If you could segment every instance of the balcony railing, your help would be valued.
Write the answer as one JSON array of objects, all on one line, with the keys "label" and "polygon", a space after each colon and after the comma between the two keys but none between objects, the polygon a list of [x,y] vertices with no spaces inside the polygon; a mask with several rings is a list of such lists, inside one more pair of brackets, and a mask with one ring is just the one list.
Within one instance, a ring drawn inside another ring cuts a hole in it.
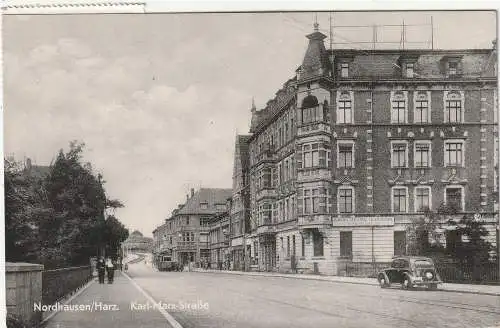
[{"label": "balcony railing", "polygon": [[317,167],[315,168],[311,168],[299,169],[297,173],[297,180],[301,181],[305,180],[318,179],[331,179],[332,177],[332,172],[329,168],[325,167]]},{"label": "balcony railing", "polygon": [[331,133],[331,129],[330,124],[326,122],[319,121],[317,122],[310,123],[298,127],[297,134],[299,136],[303,136],[314,133],[320,132]]},{"label": "balcony railing", "polygon": [[257,201],[267,197],[269,198],[276,197],[276,193],[275,189],[271,188],[263,188],[265,189],[258,190],[256,193],[256,199]]}]

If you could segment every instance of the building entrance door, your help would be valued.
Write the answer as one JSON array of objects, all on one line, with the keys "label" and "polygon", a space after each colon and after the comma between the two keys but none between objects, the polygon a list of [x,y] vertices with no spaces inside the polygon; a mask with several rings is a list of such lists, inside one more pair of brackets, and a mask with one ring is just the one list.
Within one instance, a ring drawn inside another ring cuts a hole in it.
[{"label": "building entrance door", "polygon": [[264,245],[264,262],[265,270],[269,272],[274,270],[273,269],[275,268],[276,264],[276,245],[274,240],[270,241],[265,244]]}]

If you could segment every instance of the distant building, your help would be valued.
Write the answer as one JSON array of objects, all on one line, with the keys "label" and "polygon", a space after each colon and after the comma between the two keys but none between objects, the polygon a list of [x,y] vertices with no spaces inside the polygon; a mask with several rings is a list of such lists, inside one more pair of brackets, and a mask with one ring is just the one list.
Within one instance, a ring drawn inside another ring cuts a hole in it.
[{"label": "distant building", "polygon": [[166,245],[161,247],[172,248],[172,259],[184,265],[190,262],[194,262],[198,263],[203,262],[208,263],[210,260],[209,225],[214,215],[220,214],[226,211],[227,199],[231,197],[232,189],[208,188],[202,188],[196,192],[192,189],[186,200],[185,204],[179,205],[177,209],[173,211],[171,216],[165,220],[164,239],[162,243]]},{"label": "distant building", "polygon": [[[325,274],[344,275],[347,268],[357,267],[360,271],[391,260],[392,256],[406,253],[408,242],[406,227],[427,208],[435,211],[441,204],[452,205],[461,213],[480,213],[490,233],[490,242],[496,244],[495,227],[498,221],[498,101],[496,67],[496,49],[453,50],[387,50],[325,49],[324,36],[317,28],[307,36],[309,42],[303,61],[293,78],[287,81],[261,111],[252,106],[251,136],[248,140],[249,149],[250,225],[251,254],[261,270],[287,271],[299,268]],[[451,229],[442,232],[442,242],[449,247],[460,240]]]},{"label": "distant building", "polygon": [[125,256],[130,252],[135,253],[133,252],[144,253],[151,252],[153,248],[153,239],[149,237],[144,237],[141,232],[136,230],[132,232],[126,240],[122,242],[122,247],[121,247],[123,251]]},{"label": "distant building", "polygon": [[245,268],[244,259],[245,257],[243,245],[246,244],[247,250],[246,254],[247,264],[247,268],[250,263],[251,253],[251,240],[245,236],[249,231],[250,227],[249,223],[250,215],[250,199],[249,176],[250,163],[249,156],[249,145],[250,135],[236,135],[233,169],[232,183],[233,182],[232,192],[229,210],[230,222],[229,232],[230,244],[230,256],[233,269],[240,270]]},{"label": "distant building", "polygon": [[223,213],[213,215],[209,223],[210,262],[210,268],[216,269],[220,269],[232,262],[231,261],[231,251],[230,242],[231,244],[230,233],[231,219],[228,211],[230,207],[230,201],[228,201],[227,208]]}]

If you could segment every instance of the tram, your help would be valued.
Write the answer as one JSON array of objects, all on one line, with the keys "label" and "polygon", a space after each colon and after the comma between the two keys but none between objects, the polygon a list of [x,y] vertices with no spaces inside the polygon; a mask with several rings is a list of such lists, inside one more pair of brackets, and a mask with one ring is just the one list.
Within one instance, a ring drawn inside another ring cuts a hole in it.
[{"label": "tram", "polygon": [[156,266],[157,264],[157,269],[160,271],[180,271],[181,267],[178,263],[172,260],[172,256],[170,252],[161,252],[157,257]]}]

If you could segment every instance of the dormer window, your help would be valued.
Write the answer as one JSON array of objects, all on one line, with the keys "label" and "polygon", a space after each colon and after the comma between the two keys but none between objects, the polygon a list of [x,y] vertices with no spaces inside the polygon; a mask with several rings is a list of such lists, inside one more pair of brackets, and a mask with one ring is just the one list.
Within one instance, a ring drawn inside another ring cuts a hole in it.
[{"label": "dormer window", "polygon": [[454,76],[458,74],[458,62],[449,62],[448,65],[448,75],[450,76]]},{"label": "dormer window", "polygon": [[349,64],[347,63],[341,63],[340,66],[340,74],[342,78],[348,78],[349,76]]},{"label": "dormer window", "polygon": [[442,73],[443,73],[448,77],[453,77],[460,76],[462,73],[462,66],[461,62],[462,58],[461,56],[457,56],[454,55],[450,56],[444,56],[442,59]]},{"label": "dormer window", "polygon": [[208,209],[208,204],[207,202],[203,202],[201,203],[200,204],[200,208],[203,209]]},{"label": "dormer window", "polygon": [[406,68],[405,66],[406,77],[409,78],[413,78],[414,76],[414,63],[406,63]]}]

